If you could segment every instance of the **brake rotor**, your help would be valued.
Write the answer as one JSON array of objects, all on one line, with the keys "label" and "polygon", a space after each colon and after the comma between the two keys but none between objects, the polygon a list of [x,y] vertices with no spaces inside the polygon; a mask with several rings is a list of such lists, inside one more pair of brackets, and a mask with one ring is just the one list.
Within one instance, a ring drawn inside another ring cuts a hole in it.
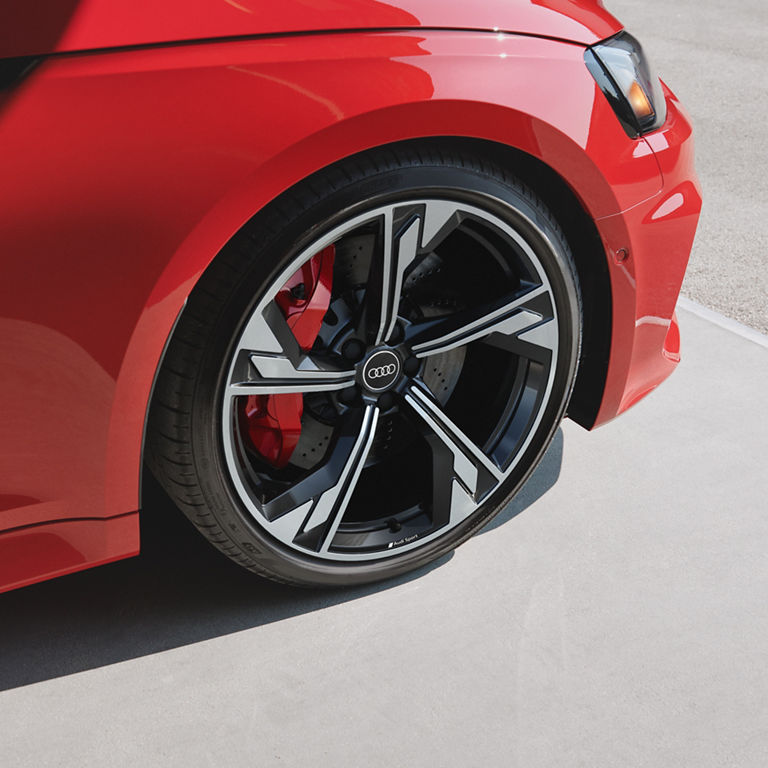
[{"label": "brake rotor", "polygon": [[[443,267],[442,260],[436,253],[432,252],[423,258],[405,280],[403,286],[404,295],[422,318],[434,317],[460,311],[466,307],[461,296],[449,291],[434,293],[434,280],[438,279]],[[441,354],[430,357],[422,377],[424,382],[430,389],[437,400],[443,405],[448,401],[456,386],[465,360],[466,348],[460,347]]]}]

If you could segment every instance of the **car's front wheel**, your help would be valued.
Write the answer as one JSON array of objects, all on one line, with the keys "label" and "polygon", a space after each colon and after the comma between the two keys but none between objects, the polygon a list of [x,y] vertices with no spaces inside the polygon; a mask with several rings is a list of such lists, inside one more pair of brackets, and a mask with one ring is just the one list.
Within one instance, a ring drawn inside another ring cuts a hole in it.
[{"label": "car's front wheel", "polygon": [[578,284],[567,243],[545,205],[503,168],[464,154],[402,146],[352,158],[301,183],[263,210],[222,250],[191,295],[170,344],[153,399],[149,437],[151,466],[168,493],[213,543],[244,566],[272,578],[304,585],[361,583],[391,576],[423,565],[458,545],[499,511],[541,458],[562,416],[575,374],[581,326]]}]

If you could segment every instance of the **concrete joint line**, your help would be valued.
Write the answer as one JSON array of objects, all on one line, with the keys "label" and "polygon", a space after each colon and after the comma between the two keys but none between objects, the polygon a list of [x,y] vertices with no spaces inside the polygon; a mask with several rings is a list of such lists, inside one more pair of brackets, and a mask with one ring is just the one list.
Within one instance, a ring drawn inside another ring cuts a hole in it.
[{"label": "concrete joint line", "polygon": [[680,309],[689,312],[722,328],[738,335],[768,350],[768,336],[737,321],[723,315],[681,295],[676,306]]}]

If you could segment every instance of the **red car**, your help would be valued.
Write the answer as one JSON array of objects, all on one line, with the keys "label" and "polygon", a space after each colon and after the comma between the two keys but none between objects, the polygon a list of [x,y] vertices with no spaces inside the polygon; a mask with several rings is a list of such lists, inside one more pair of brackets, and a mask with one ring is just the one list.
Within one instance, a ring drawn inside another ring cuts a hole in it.
[{"label": "red car", "polygon": [[484,0],[476,4],[427,0],[290,0],[272,5],[259,0],[124,2],[105,0],[37,3],[10,0],[0,32],[0,408],[0,589],[9,589],[138,553],[142,476],[150,470],[199,530],[225,554],[257,573],[298,585],[356,584],[399,574],[435,559],[468,538],[500,510],[531,474],[565,414],[589,430],[618,415],[668,377],[680,357],[674,310],[701,207],[689,122],[675,97],[652,73],[639,43],[595,0]]}]

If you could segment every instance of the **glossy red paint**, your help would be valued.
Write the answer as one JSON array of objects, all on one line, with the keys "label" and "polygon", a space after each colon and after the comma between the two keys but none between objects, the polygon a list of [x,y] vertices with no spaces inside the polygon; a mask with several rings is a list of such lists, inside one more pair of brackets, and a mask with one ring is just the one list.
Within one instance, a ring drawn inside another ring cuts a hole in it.
[{"label": "glossy red paint", "polygon": [[21,0],[6,0],[4,4],[4,22],[0,31],[0,56],[26,56],[53,52],[76,51],[230,37],[349,30],[445,29],[469,29],[511,32],[569,40],[589,45],[620,31],[622,25],[604,9],[601,0],[485,0],[481,3],[445,2],[441,0],[399,0],[396,4],[375,0],[290,0],[278,3],[266,3],[261,0],[71,0],[51,1],[43,14],[39,4]]},{"label": "glossy red paint", "polygon": [[[468,137],[512,146],[545,162],[570,186],[604,238],[613,294],[614,331],[608,377],[598,422],[612,418],[668,374],[672,363],[662,352],[698,214],[699,196],[692,165],[688,124],[671,96],[668,125],[646,140],[629,140],[583,64],[583,46],[519,35],[424,30],[335,34],[228,41],[56,57],[43,61],[15,90],[0,114],[0,175],[14,182],[0,187],[3,281],[0,287],[0,397],[7,413],[0,422],[0,545],[20,538],[20,526],[35,525],[35,535],[51,532],[84,557],[57,560],[45,549],[33,549],[6,584],[17,585],[136,552],[143,428],[153,380],[167,338],[191,288],[218,251],[256,211],[299,180],[347,155],[399,140],[436,136]],[[112,25],[95,38],[100,2],[84,3],[72,21],[79,37],[64,37],[54,46],[97,47],[115,43]],[[562,5],[570,10],[562,18],[601,35],[606,15],[594,3],[503,3],[550,15]],[[81,546],[82,527],[117,531],[100,545]],[[612,254],[627,247],[631,257],[618,265]],[[551,36],[564,37],[553,22]]]},{"label": "glossy red paint", "polygon": [[103,520],[69,520],[22,528],[4,532],[0,537],[0,592],[6,591],[131,556],[139,553],[138,512]]},{"label": "glossy red paint", "polygon": [[694,154],[690,123],[675,95],[665,88],[668,107],[666,126],[646,138],[654,149],[663,175],[663,192],[623,213],[597,221],[609,256],[620,248],[626,248],[630,255],[624,262],[611,264],[611,277],[613,296],[613,339],[607,383],[596,426],[623,412],[666,379],[680,360],[680,345],[674,310],[690,252],[702,203],[700,187],[694,171]]}]

